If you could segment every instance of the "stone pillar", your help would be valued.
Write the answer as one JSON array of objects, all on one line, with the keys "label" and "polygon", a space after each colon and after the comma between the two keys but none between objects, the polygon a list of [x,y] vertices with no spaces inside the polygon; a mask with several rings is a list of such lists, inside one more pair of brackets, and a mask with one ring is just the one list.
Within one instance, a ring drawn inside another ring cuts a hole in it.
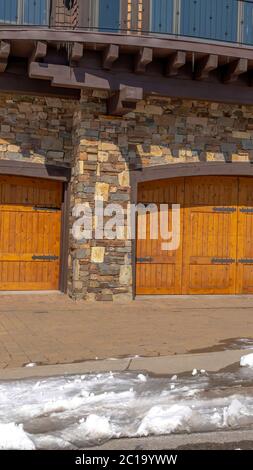
[{"label": "stone pillar", "polygon": [[[75,160],[73,168],[71,195],[71,211],[78,204],[88,203],[94,211],[95,201],[103,197],[104,205],[111,203],[118,203],[124,208],[125,216],[130,195],[127,128],[127,122],[121,118],[106,116],[106,99],[107,95],[103,92],[94,90],[83,93],[77,110],[74,116],[74,128],[73,132]],[[72,232],[70,236],[69,277],[69,293],[74,299],[103,300],[132,299],[131,241],[126,239],[117,239],[95,238],[95,226],[96,222],[94,217],[93,222],[93,239],[76,241]],[[71,227],[76,219],[71,214]]]}]

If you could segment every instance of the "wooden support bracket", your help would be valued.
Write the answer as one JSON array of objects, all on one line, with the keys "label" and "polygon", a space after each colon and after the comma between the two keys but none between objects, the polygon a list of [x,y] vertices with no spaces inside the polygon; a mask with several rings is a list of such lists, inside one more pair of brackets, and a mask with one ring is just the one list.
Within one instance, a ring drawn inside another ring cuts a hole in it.
[{"label": "wooden support bracket", "polygon": [[169,56],[168,61],[166,67],[166,73],[165,71],[166,76],[174,76],[178,74],[179,69],[185,65],[186,61],[186,53],[182,51],[178,51]]},{"label": "wooden support bracket", "polygon": [[108,100],[108,114],[121,116],[135,110],[136,104],[139,100],[143,99],[143,89],[135,87],[125,86],[120,90],[113,94]]},{"label": "wooden support bracket", "polygon": [[103,54],[103,68],[106,69],[110,70],[111,69],[113,64],[119,57],[119,47],[118,45],[110,44],[105,50]]},{"label": "wooden support bracket", "polygon": [[0,72],[4,72],[6,69],[10,52],[10,43],[5,41],[1,41],[0,44]]},{"label": "wooden support bracket", "polygon": [[208,77],[209,73],[213,70],[217,69],[218,65],[218,55],[210,54],[197,61],[195,66],[194,77],[197,80],[201,80]]},{"label": "wooden support bracket", "polygon": [[140,49],[136,57],[135,66],[135,73],[145,73],[147,65],[152,62],[153,58],[153,50],[150,48],[144,47]]},{"label": "wooden support bracket", "polygon": [[223,82],[226,83],[231,82],[237,80],[238,76],[248,71],[248,59],[243,58],[239,59],[238,59],[231,62],[225,66],[224,67],[222,77]]}]

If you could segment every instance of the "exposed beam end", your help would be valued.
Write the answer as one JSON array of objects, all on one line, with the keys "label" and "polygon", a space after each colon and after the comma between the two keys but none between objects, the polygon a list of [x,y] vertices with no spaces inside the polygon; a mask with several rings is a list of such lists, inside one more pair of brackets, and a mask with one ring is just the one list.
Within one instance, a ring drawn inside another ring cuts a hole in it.
[{"label": "exposed beam end", "polygon": [[186,61],[186,53],[182,51],[178,51],[169,56],[166,67],[165,75],[168,76],[174,76],[178,74],[179,69],[185,65]]},{"label": "exposed beam end", "polygon": [[144,47],[140,49],[136,57],[135,66],[135,73],[145,73],[147,65],[152,62],[153,58],[153,50],[150,48]]},{"label": "exposed beam end", "polygon": [[217,69],[218,65],[218,55],[215,55],[211,54],[204,57],[196,63],[194,74],[194,78],[197,80],[201,80],[208,77],[209,73],[214,70]]},{"label": "exposed beam end", "polygon": [[119,57],[119,47],[118,45],[110,44],[105,50],[103,54],[103,68],[109,70],[111,69],[113,64]]},{"label": "exposed beam end", "polygon": [[143,89],[141,88],[126,86],[112,95],[108,100],[108,114],[112,115],[121,116],[126,114],[136,109],[136,104],[139,100],[143,99]]},{"label": "exposed beam end", "polygon": [[224,67],[223,72],[222,79],[224,83],[226,83],[234,81],[242,74],[247,72],[248,68],[248,59],[242,58],[240,59],[234,60]]},{"label": "exposed beam end", "polygon": [[72,46],[71,52],[70,55],[70,61],[78,63],[81,59],[83,56],[84,51],[83,44],[75,42],[74,42]]},{"label": "exposed beam end", "polygon": [[0,44],[0,73],[4,72],[5,71],[7,66],[11,48],[10,43],[5,41],[1,41]]}]

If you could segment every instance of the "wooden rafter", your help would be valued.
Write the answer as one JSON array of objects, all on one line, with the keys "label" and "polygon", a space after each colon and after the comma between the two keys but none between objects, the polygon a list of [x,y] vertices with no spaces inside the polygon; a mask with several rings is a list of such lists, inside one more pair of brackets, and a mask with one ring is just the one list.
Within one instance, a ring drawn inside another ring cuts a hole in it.
[{"label": "wooden rafter", "polygon": [[194,74],[194,78],[198,80],[201,80],[208,77],[209,73],[214,70],[217,69],[218,65],[218,56],[213,54],[211,54],[204,57],[198,61],[196,62]]},{"label": "wooden rafter", "polygon": [[152,62],[153,58],[153,49],[145,47],[144,47],[140,49],[136,57],[135,66],[135,73],[145,73],[147,65]]},{"label": "wooden rafter", "polygon": [[182,51],[176,51],[176,52],[169,56],[166,67],[166,76],[174,76],[178,74],[180,68],[184,66],[186,62],[186,53]]},{"label": "wooden rafter", "polygon": [[241,75],[246,72],[247,72],[248,68],[248,59],[242,58],[238,59],[231,62],[225,66],[222,72],[222,79],[224,83],[226,83],[234,81]]},{"label": "wooden rafter", "polygon": [[119,47],[118,45],[110,44],[105,50],[103,54],[103,68],[106,69],[110,70],[111,69],[113,64],[119,57]]},{"label": "wooden rafter", "polygon": [[0,44],[0,71],[1,73],[5,71],[7,66],[11,47],[10,48],[10,43],[5,41],[1,41]]},{"label": "wooden rafter", "polygon": [[83,57],[84,49],[84,48],[82,43],[74,42],[71,49],[70,57],[70,61],[71,63],[74,62],[78,63],[81,59]]}]

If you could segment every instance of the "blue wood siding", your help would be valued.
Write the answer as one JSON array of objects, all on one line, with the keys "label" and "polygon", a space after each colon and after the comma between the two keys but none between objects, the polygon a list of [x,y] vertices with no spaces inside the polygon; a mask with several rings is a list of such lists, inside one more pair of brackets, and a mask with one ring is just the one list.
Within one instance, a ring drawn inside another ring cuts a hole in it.
[{"label": "blue wood siding", "polygon": [[220,40],[223,41],[237,41],[238,13],[238,0],[181,0],[181,26],[180,31],[181,35]]},{"label": "blue wood siding", "polygon": [[46,0],[24,0],[24,14],[23,23],[26,24],[43,25],[47,25],[48,23],[48,1]]},{"label": "blue wood siding", "polygon": [[151,31],[155,32],[164,33],[173,33],[173,8],[174,0],[152,0],[152,20]]},{"label": "blue wood siding", "polygon": [[119,30],[120,16],[120,0],[99,0],[99,30],[104,31],[109,31],[114,32]]},{"label": "blue wood siding", "polygon": [[248,2],[244,2],[243,5],[243,43],[249,44],[253,45],[253,0],[248,0]]},{"label": "blue wood siding", "polygon": [[17,21],[17,1],[19,0],[14,0],[4,1],[0,0],[0,20],[1,22],[12,23],[16,23]]},{"label": "blue wood siding", "polygon": [[[0,0],[0,21],[8,23],[35,24],[33,25],[47,25],[48,23],[49,12],[48,9],[48,0],[25,0],[20,4],[18,0]],[[24,8],[18,8],[19,5],[20,5]]]}]

